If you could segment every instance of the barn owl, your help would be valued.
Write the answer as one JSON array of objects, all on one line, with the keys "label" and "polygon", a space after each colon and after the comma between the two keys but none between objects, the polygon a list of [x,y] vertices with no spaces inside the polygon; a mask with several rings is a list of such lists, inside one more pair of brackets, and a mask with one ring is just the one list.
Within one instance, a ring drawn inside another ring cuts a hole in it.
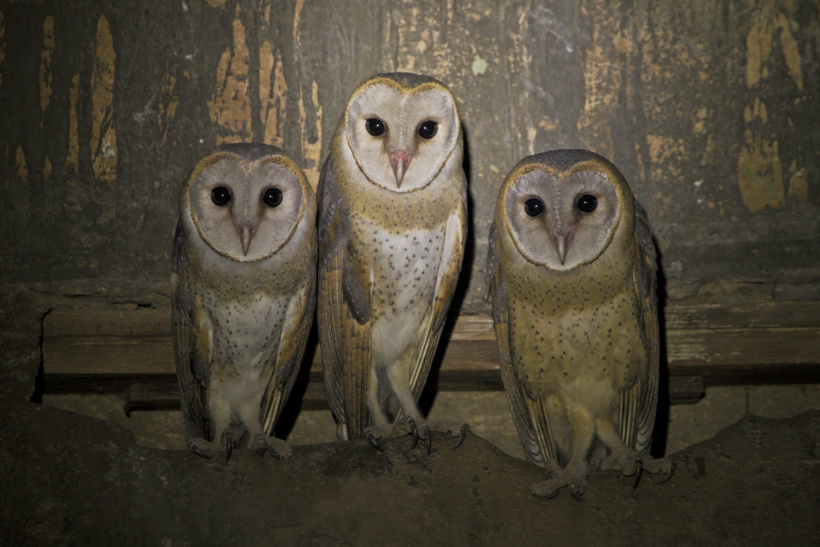
[{"label": "barn owl", "polygon": [[319,292],[317,317],[325,378],[325,392],[338,424],[338,436],[342,439],[368,438],[380,450],[384,437],[414,434],[414,446],[421,437],[430,452],[430,429],[465,438],[464,425],[426,422],[416,406],[429,372],[461,268],[466,234],[466,181],[463,169],[462,137],[455,99],[444,85],[430,77],[401,73],[375,75],[353,91],[330,145],[319,183]]},{"label": "barn owl", "polygon": [[315,307],[316,203],[314,193],[297,164],[280,149],[261,144],[232,144],[220,146],[199,162],[181,189],[179,200],[180,217],[173,246],[172,301],[172,321],[186,440],[190,451],[207,458],[224,447],[228,459],[234,447],[252,447],[262,455],[269,449],[274,456],[289,457],[292,452],[285,442],[270,436],[295,380],[302,358]]},{"label": "barn owl", "polygon": [[547,469],[552,478],[531,486],[535,496],[552,498],[565,485],[576,498],[582,496],[590,466],[620,470],[626,475],[640,474],[642,468],[653,473],[672,473],[670,462],[648,456],[657,405],[659,366],[659,345],[656,285],[656,253],[647,214],[633,196],[624,177],[613,164],[597,154],[582,150],[558,150],[524,158],[503,181],[497,200],[489,244],[488,273],[493,302],[493,320],[500,351],[502,376],[514,419],[528,460]]}]

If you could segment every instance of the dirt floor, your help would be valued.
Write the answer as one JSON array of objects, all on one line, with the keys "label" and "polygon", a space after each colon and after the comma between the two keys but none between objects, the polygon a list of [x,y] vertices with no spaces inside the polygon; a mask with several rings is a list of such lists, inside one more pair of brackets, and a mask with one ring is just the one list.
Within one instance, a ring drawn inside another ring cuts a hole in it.
[{"label": "dirt floor", "polygon": [[[296,445],[292,459],[284,461],[246,451],[236,452],[229,462],[201,459],[183,450],[141,446],[134,439],[156,438],[157,424],[133,433],[112,419],[101,420],[4,394],[1,400],[5,415],[0,427],[0,543],[163,545],[233,544],[342,545],[380,544],[541,545],[559,541],[563,544],[664,545],[668,544],[817,545],[820,541],[820,411],[810,411],[793,418],[768,419],[744,413],[739,420],[705,441],[671,454],[678,470],[670,482],[656,486],[646,475],[635,490],[630,479],[613,472],[594,472],[581,502],[564,493],[552,500],[540,500],[529,494],[529,485],[545,477],[544,471],[509,455],[473,433],[460,449],[450,451],[451,439],[436,435],[431,456],[418,449],[410,450],[410,438],[390,441],[382,454],[365,442]],[[138,416],[173,425],[178,415],[169,413]],[[291,442],[295,445],[300,429],[319,431],[299,422],[293,428]],[[113,413],[110,400],[98,399],[99,406]],[[309,418],[325,424],[320,412]]]}]

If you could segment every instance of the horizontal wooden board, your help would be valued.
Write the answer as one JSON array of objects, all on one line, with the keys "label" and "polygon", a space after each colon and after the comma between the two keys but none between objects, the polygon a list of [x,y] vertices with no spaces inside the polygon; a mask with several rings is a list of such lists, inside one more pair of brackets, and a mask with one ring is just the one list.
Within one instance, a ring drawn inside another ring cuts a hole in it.
[{"label": "horizontal wooden board", "polygon": [[[666,311],[666,365],[669,377],[705,377],[708,383],[820,382],[820,302],[790,302],[726,307],[712,306],[688,306],[668,307]],[[175,373],[173,346],[170,330],[170,310],[139,309],[56,309],[45,317],[43,327],[43,367],[46,390],[61,390],[59,386],[104,385],[107,380],[120,386],[144,377],[173,377]],[[453,320],[440,352],[442,365],[433,372],[439,390],[502,390],[499,378],[498,352],[490,315],[464,314]],[[311,383],[321,382],[321,348],[316,348],[311,366]]]}]

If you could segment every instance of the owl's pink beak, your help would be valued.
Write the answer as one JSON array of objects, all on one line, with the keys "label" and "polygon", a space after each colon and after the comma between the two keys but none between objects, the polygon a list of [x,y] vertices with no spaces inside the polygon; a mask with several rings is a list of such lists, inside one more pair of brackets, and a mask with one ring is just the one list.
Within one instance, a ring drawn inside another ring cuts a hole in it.
[{"label": "owl's pink beak", "polygon": [[244,224],[240,226],[237,226],[239,233],[244,255],[247,256],[250,244],[256,230],[256,226],[248,224]]},{"label": "owl's pink beak", "polygon": [[412,156],[408,155],[406,151],[399,149],[389,154],[389,158],[396,178],[397,188],[400,188],[408,166],[412,159]]},{"label": "owl's pink beak", "polygon": [[568,238],[566,234],[562,234],[553,237],[552,240],[553,245],[558,255],[562,265],[564,264],[568,246]]}]

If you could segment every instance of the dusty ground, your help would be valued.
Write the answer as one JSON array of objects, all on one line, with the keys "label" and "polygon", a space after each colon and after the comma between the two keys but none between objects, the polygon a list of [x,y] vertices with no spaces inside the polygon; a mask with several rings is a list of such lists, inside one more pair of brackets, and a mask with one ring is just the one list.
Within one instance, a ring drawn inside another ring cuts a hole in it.
[{"label": "dusty ground", "polygon": [[295,447],[293,459],[284,462],[242,450],[227,463],[200,459],[183,450],[164,450],[136,445],[133,434],[117,424],[3,396],[4,419],[0,425],[0,543],[161,545],[216,544],[360,545],[478,544],[659,544],[816,545],[820,540],[820,448],[820,411],[811,411],[793,418],[777,420],[747,415],[709,440],[671,455],[679,467],[671,482],[656,486],[646,479],[633,491],[630,480],[611,472],[591,475],[585,498],[580,503],[564,493],[554,500],[538,500],[529,494],[528,485],[544,477],[542,470],[506,454],[472,433],[461,448],[449,451],[451,440],[436,435],[432,455],[409,449],[409,439],[393,440],[381,454],[364,442],[319,444]]}]

